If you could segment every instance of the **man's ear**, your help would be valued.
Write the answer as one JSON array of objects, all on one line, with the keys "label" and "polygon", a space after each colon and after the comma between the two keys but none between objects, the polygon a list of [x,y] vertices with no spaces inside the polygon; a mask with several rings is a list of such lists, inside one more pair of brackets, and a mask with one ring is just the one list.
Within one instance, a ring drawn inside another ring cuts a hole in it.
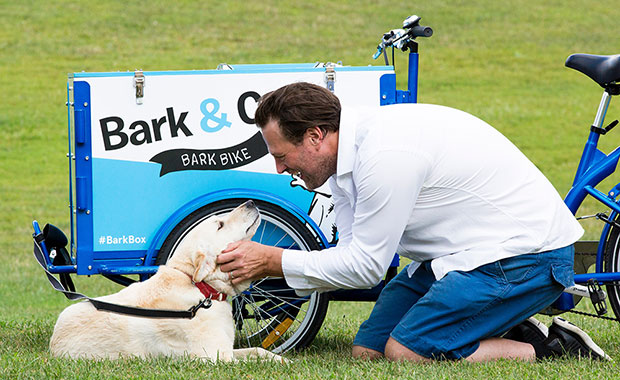
[{"label": "man's ear", "polygon": [[311,144],[311,145],[316,146],[323,140],[324,136],[324,134],[322,130],[317,126],[309,128],[306,131],[307,139],[308,137]]},{"label": "man's ear", "polygon": [[215,270],[215,258],[211,258],[207,255],[201,251],[196,251],[193,256],[193,261],[195,269],[192,279],[194,283],[202,282],[207,276],[207,275]]}]

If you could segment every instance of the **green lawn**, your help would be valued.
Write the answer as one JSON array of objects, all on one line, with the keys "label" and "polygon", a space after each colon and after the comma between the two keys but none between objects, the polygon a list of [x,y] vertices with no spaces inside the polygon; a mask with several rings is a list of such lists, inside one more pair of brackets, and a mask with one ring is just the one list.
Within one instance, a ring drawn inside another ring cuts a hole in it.
[{"label": "green lawn", "polygon": [[[69,302],[50,288],[32,258],[31,221],[52,222],[66,231],[69,225],[66,126],[66,74],[81,71],[171,70],[212,69],[222,62],[234,64],[340,61],[347,65],[382,64],[371,58],[382,32],[400,26],[403,19],[415,12],[436,31],[433,37],[420,43],[420,101],[447,105],[468,111],[491,123],[520,147],[549,178],[563,196],[568,189],[601,93],[599,87],[580,73],[562,67],[567,56],[576,52],[620,54],[616,28],[620,13],[616,1],[556,0],[386,2],[382,0],[346,1],[86,1],[0,0],[0,271],[0,378],[148,378],[382,378],[620,378],[616,362],[604,363],[570,360],[529,364],[507,361],[476,365],[448,362],[421,366],[383,362],[363,363],[349,359],[349,348],[358,325],[366,318],[372,304],[331,304],[328,318],[314,344],[303,353],[291,355],[292,366],[258,363],[208,365],[190,360],[65,361],[52,358],[46,348],[57,315]],[[584,327],[613,358],[620,359],[620,324],[570,315],[566,317]],[[78,278],[77,289],[92,296],[112,292],[118,287],[100,278]],[[607,152],[618,144],[618,130],[601,139],[601,148]],[[397,70],[406,66],[406,54],[397,55]],[[606,190],[619,181],[618,174],[600,188]],[[593,203],[587,203],[584,213],[599,212]],[[611,103],[610,117],[618,117],[618,105]],[[400,89],[405,87],[404,70],[398,77]],[[594,228],[585,235],[592,239],[598,237]]]}]

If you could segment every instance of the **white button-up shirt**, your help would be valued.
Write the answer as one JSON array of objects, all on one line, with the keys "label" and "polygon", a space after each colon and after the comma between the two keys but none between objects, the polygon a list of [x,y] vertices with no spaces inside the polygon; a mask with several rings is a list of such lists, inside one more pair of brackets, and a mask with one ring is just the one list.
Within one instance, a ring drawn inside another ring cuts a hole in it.
[{"label": "white button-up shirt", "polygon": [[282,267],[287,283],[301,294],[338,288],[362,288],[375,286],[381,279],[396,253],[413,260],[409,267],[410,276],[423,261],[430,260],[435,277],[440,279],[452,270],[468,271],[497,260],[522,254],[547,251],[572,244],[582,236],[583,230],[550,182],[511,142],[488,124],[465,112],[441,106],[421,104],[401,104],[362,110],[342,108],[338,142],[337,173],[329,179],[334,201],[339,238],[337,246],[320,251],[304,252],[285,249],[282,259]]}]

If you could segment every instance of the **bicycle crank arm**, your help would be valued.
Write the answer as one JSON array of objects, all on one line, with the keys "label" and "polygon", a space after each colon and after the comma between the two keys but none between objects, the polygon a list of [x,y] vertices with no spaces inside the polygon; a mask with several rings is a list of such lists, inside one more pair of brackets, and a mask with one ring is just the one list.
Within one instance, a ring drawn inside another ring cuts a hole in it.
[{"label": "bicycle crank arm", "polygon": [[[583,297],[590,298],[590,293],[587,286],[582,285],[578,284],[576,284],[570,287],[566,288],[565,288],[564,292],[567,293]],[[606,299],[606,295],[605,293],[605,297]]]}]

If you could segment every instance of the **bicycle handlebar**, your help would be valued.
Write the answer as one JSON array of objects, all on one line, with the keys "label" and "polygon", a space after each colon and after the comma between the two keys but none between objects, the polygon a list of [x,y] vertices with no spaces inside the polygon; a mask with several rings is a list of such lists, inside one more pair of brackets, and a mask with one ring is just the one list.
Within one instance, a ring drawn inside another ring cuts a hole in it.
[{"label": "bicycle handlebar", "polygon": [[[403,22],[403,29],[395,29],[384,34],[380,43],[377,47],[377,51],[373,56],[374,60],[379,57],[386,47],[394,47],[403,50],[411,47],[411,43],[415,44],[414,40],[418,37],[431,37],[433,33],[432,27],[419,25],[420,17],[412,15]],[[386,59],[386,65],[387,63],[387,57]]]},{"label": "bicycle handlebar", "polygon": [[414,37],[430,37],[433,35],[433,31],[431,27],[427,26],[423,26],[417,25],[413,27],[412,27],[410,32],[413,38]]}]

